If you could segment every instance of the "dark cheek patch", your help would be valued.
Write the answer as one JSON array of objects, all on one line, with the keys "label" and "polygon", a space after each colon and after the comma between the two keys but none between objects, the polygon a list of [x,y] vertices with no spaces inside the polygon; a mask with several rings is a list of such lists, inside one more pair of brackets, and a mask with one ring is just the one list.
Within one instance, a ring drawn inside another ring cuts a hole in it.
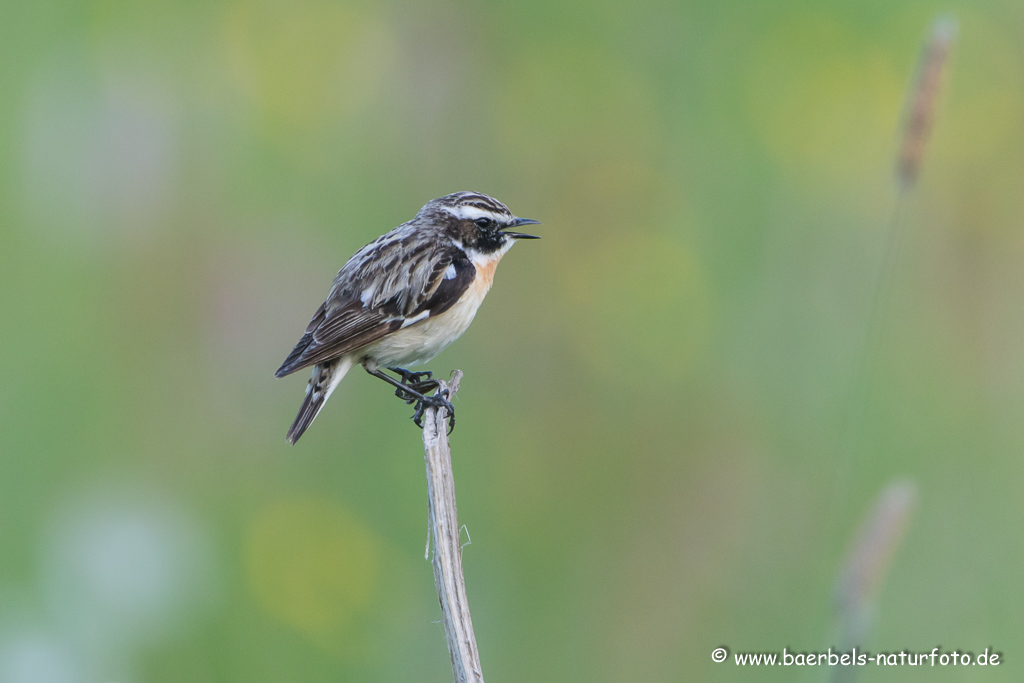
[{"label": "dark cheek patch", "polygon": [[477,250],[485,254],[492,253],[499,250],[503,244],[504,238],[499,232],[484,232],[478,236],[476,247]]}]

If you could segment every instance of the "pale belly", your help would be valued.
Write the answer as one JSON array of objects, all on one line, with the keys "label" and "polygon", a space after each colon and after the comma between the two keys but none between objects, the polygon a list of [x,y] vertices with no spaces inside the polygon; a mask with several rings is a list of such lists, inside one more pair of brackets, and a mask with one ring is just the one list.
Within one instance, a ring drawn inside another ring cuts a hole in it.
[{"label": "pale belly", "polygon": [[432,359],[462,335],[470,325],[489,288],[490,281],[484,286],[476,286],[469,288],[456,304],[443,313],[397,331],[361,350],[359,354],[364,363],[369,366],[374,363],[384,367],[398,366],[403,367],[424,363]]}]

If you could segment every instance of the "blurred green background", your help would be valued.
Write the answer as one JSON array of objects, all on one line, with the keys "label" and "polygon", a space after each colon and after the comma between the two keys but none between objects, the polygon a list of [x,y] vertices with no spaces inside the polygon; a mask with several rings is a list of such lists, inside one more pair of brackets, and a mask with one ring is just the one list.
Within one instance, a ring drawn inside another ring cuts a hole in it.
[{"label": "blurred green background", "polygon": [[[429,366],[440,375],[465,370],[453,443],[469,594],[488,681],[819,681],[825,672],[712,663],[711,649],[815,651],[829,646],[833,588],[846,548],[872,500],[896,476],[917,482],[918,508],[885,579],[866,646],[873,651],[996,648],[1007,663],[999,668],[864,669],[861,680],[1017,680],[1024,632],[1024,495],[1024,5],[1015,0],[965,2],[801,1],[476,2],[148,2],[44,0],[0,7],[0,681],[4,683],[451,681],[430,566],[424,559],[426,496],[420,434],[387,386],[354,370],[296,448],[284,443],[307,377],[272,378],[346,259],[362,244],[411,217],[428,199],[465,188],[493,194],[519,215],[543,220],[542,239],[511,251],[471,331]],[[900,247],[863,364],[867,319],[896,196],[892,171],[905,93],[929,25],[939,11],[953,11],[960,29],[920,182],[906,202]]]}]

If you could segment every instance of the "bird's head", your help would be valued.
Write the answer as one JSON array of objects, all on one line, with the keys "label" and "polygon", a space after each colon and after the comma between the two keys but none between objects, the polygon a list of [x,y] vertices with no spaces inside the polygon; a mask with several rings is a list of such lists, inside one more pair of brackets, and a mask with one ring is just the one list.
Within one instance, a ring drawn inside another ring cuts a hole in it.
[{"label": "bird's head", "polygon": [[430,201],[421,211],[433,213],[445,224],[447,233],[466,249],[485,255],[506,251],[518,239],[540,239],[535,235],[519,232],[515,229],[525,225],[540,224],[537,220],[515,217],[504,204],[489,196],[474,192],[460,192]]}]

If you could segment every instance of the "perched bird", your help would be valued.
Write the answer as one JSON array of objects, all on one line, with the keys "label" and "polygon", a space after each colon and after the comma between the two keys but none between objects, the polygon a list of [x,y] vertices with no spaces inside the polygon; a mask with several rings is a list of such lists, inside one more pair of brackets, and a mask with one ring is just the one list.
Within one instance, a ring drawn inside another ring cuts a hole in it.
[{"label": "perched bird", "polygon": [[[363,247],[341,268],[324,303],[319,306],[301,339],[275,374],[279,378],[309,366],[314,366],[304,400],[286,438],[293,445],[310,425],[340,381],[355,364],[361,364],[367,372],[396,387],[396,395],[416,407],[413,419],[419,427],[425,406],[444,407],[448,412],[449,430],[454,428],[454,410],[444,394],[425,395],[440,386],[429,372],[410,372],[405,367],[430,361],[466,331],[491,285],[497,264],[516,240],[539,238],[512,230],[539,221],[515,217],[503,203],[477,192],[458,192],[427,202],[413,218]],[[384,367],[399,376],[397,380],[383,372]]]}]

